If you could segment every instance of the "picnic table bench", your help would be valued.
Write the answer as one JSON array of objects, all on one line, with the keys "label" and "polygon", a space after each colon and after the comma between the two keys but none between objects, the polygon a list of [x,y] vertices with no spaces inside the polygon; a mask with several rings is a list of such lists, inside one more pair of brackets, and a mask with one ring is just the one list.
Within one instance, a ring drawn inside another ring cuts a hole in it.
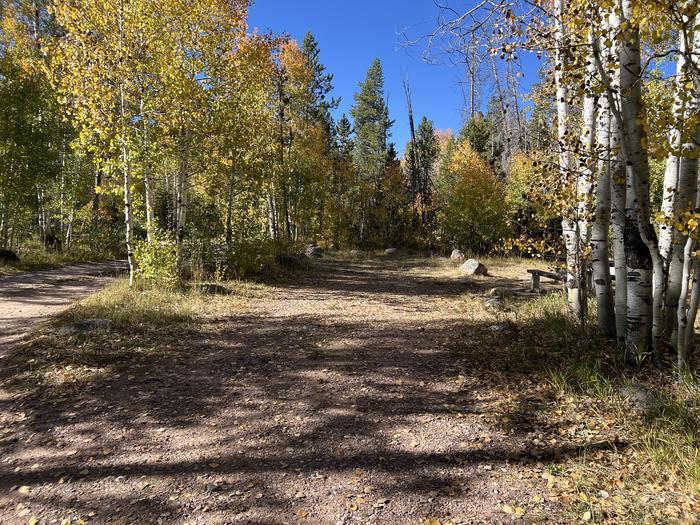
[{"label": "picnic table bench", "polygon": [[[540,279],[543,277],[550,279],[556,282],[566,282],[566,273],[553,272],[536,269],[529,269],[526,271],[530,274],[531,282],[530,292],[540,292]],[[593,287],[591,271],[588,276],[589,281],[588,286],[590,291]],[[610,278],[613,282],[615,279],[615,275],[611,273]]]},{"label": "picnic table bench", "polygon": [[566,277],[558,273],[535,269],[528,269],[527,271],[530,275],[531,281],[531,285],[530,290],[533,292],[540,292],[540,281],[541,277],[544,277],[553,280],[557,282],[565,282]]}]

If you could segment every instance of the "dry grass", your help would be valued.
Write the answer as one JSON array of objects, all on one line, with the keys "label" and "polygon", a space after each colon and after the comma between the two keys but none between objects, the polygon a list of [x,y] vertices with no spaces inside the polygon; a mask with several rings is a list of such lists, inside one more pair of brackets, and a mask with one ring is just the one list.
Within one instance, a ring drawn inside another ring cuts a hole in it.
[{"label": "dry grass", "polygon": [[[108,379],[118,373],[124,363],[164,356],[187,347],[190,330],[218,316],[236,315],[247,311],[251,299],[264,297],[268,290],[264,285],[240,282],[227,282],[222,284],[232,293],[228,295],[206,295],[194,289],[173,291],[151,288],[129,288],[127,280],[120,280],[108,286],[100,292],[78,302],[32,333],[24,352],[17,357],[17,366],[22,370],[13,377],[14,385],[22,385],[27,393],[41,392],[45,396],[61,395],[81,388],[93,382]],[[80,322],[93,319],[105,319],[111,322],[109,330],[98,330],[85,333],[75,328]]]},{"label": "dry grass", "polygon": [[[567,313],[562,295],[552,294],[520,305],[516,311],[517,321],[525,333],[541,335],[528,343],[525,336],[520,343],[532,356],[543,350],[549,363],[543,378],[558,400],[544,417],[551,424],[594,433],[589,438],[602,434],[613,435],[626,446],[611,453],[596,452],[581,455],[562,467],[552,490],[569,496],[576,503],[571,520],[607,523],[692,523],[700,510],[700,383],[696,377],[687,377],[681,382],[675,381],[672,370],[660,370],[646,362],[634,368],[626,363],[620,350],[595,333],[595,305],[591,304],[590,330],[583,335],[576,320]],[[621,388],[632,383],[641,383],[658,392],[663,402],[649,413],[635,413],[621,394]]]}]

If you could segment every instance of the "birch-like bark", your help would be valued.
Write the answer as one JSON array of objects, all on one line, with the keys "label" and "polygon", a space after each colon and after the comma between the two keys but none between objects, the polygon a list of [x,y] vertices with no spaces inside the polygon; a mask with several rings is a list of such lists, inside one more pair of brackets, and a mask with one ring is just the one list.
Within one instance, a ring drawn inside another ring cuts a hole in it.
[{"label": "birch-like bark", "polygon": [[[126,135],[126,123],[127,119],[125,103],[124,82],[122,79],[119,84],[120,110],[120,116],[122,131],[121,143],[122,155],[122,166],[124,190],[125,235],[125,241],[129,270],[129,286],[133,286],[135,266],[134,256],[132,250],[132,207],[131,184],[131,173],[129,151]],[[124,50],[123,38],[124,28],[124,1],[120,0],[119,5],[119,34],[120,50]]]},{"label": "birch-like bark", "polygon": [[611,155],[610,132],[611,117],[607,97],[602,97],[599,111],[596,142],[600,157],[598,161],[598,181],[597,185],[595,217],[591,235],[591,251],[593,279],[593,283],[597,305],[597,321],[599,330],[610,337],[616,334],[616,330],[613,293],[611,281],[609,259],[609,234],[611,218]]},{"label": "birch-like bark", "polygon": [[225,235],[227,247],[230,249],[232,248],[233,234],[233,219],[234,197],[234,174],[232,173],[229,180],[227,196],[226,215],[226,227]]},{"label": "birch-like bark", "polygon": [[[689,41],[690,33],[688,29],[698,22],[697,16],[695,21],[685,20],[685,27],[679,32],[680,38],[679,46],[681,51],[678,62],[674,108],[679,123],[671,133],[669,139],[675,149],[667,160],[664,194],[663,211],[667,218],[665,222],[667,230],[661,229],[660,240],[660,248],[663,256],[666,248],[662,243],[666,243],[671,235],[671,243],[670,254],[666,253],[668,269],[668,281],[665,299],[665,333],[670,339],[672,345],[676,345],[677,312],[684,275],[684,246],[687,240],[673,225],[683,211],[692,211],[698,187],[697,158],[692,158],[700,137],[700,126],[693,130],[685,130],[691,135],[683,137],[682,123],[690,116],[700,112],[700,102],[696,88],[694,97],[686,102],[687,84],[691,78],[689,70],[693,64],[700,62],[696,53],[700,51],[700,31],[695,30],[694,41]],[[666,190],[674,181],[668,177],[671,170],[677,170],[675,183],[676,195],[669,215]],[[686,58],[686,51],[691,51],[691,63]]]},{"label": "birch-like bark", "polygon": [[[566,7],[565,0],[555,0],[554,7],[555,37],[555,75],[557,119],[557,134],[559,153],[559,165],[560,177],[564,183],[564,187],[568,186],[568,181],[571,170],[571,160],[567,145],[567,130],[569,113],[568,102],[568,90],[564,78],[564,57],[567,39],[563,18]],[[566,253],[567,275],[566,283],[567,301],[571,310],[578,314],[582,313],[582,308],[578,274],[579,258],[577,226],[570,210],[565,210],[562,220],[562,229]]]},{"label": "birch-like bark", "polygon": [[140,100],[140,114],[142,125],[142,136],[144,161],[144,183],[145,203],[147,234],[147,243],[152,244],[152,231],[154,226],[153,193],[151,179],[151,165],[149,147],[149,138],[146,117],[144,113],[144,101],[142,97]]},{"label": "birch-like bark", "polygon": [[188,203],[189,175],[189,164],[191,133],[188,129],[183,132],[182,142],[180,146],[180,153],[177,188],[176,231],[176,239],[178,263],[182,263],[182,249],[185,233]]},{"label": "birch-like bark", "polygon": [[[594,47],[594,58],[597,69],[605,88],[602,94],[608,115],[609,129],[609,146],[607,162],[609,169],[611,193],[611,224],[615,279],[614,307],[615,313],[615,329],[618,345],[625,346],[627,337],[627,302],[628,290],[627,257],[625,247],[625,226],[628,212],[626,170],[622,152],[625,148],[623,143],[620,89],[620,67],[607,68],[611,59],[619,59],[618,40],[612,39],[612,46],[599,45]],[[612,9],[603,13],[601,28],[603,40],[613,29],[617,31],[621,22],[613,9]]]},{"label": "birch-like bark", "polygon": [[593,194],[593,182],[595,170],[595,162],[594,155],[596,128],[596,98],[593,92],[593,84],[596,73],[596,68],[593,54],[594,36],[591,28],[588,41],[590,48],[586,66],[582,116],[581,153],[576,183],[577,193],[577,220],[578,244],[577,248],[578,258],[578,285],[581,323],[587,318],[588,276],[589,261],[586,255],[591,237],[591,225]]},{"label": "birch-like bark", "polygon": [[[678,367],[680,371],[686,369],[690,360],[690,353],[695,333],[694,329],[700,300],[700,265],[694,253],[697,247],[697,243],[692,236],[688,236],[685,242],[681,281],[681,287],[676,311],[677,319],[677,329],[676,340]],[[696,193],[695,209],[700,208],[700,193]],[[697,173],[697,160],[695,165]],[[690,283],[692,275],[692,288]]]},{"label": "birch-like bark", "polygon": [[2,235],[2,249],[10,249],[9,240],[9,198],[7,203],[5,203],[2,209],[1,225]]},{"label": "birch-like bark", "polygon": [[623,21],[619,54],[620,66],[620,84],[622,107],[623,148],[627,166],[627,179],[628,205],[633,212],[627,217],[628,226],[624,229],[628,271],[628,312],[627,343],[640,352],[646,351],[650,344],[658,352],[663,331],[663,298],[666,280],[663,260],[659,252],[656,234],[650,222],[649,203],[649,171],[648,156],[644,145],[646,141],[641,100],[641,52],[639,28],[629,21],[633,19],[633,0],[621,0]]},{"label": "birch-like bark", "polygon": [[268,223],[270,236],[273,240],[278,238],[278,234],[277,213],[276,204],[274,194],[274,189],[275,188],[271,187],[268,194]]},{"label": "birch-like bark", "polygon": [[[683,266],[681,277],[681,289],[677,306],[677,336],[676,341],[678,357],[678,368],[682,371],[689,366],[695,331],[695,324],[700,303],[700,263],[694,253],[698,243],[689,235],[685,243]],[[683,143],[679,180],[693,179],[696,185],[695,198],[695,210],[700,209],[700,191],[697,191],[698,163],[697,155],[700,142],[700,123],[698,123]],[[695,92],[688,105],[688,114],[696,114],[700,112],[700,52],[700,30],[696,29],[693,36],[691,63]],[[692,274],[693,275],[690,305],[687,307],[689,283]],[[692,26],[697,27],[700,22],[700,14],[694,18]]]},{"label": "birch-like bark", "polygon": [[676,68],[675,93],[672,110],[676,123],[670,130],[668,140],[672,150],[667,158],[663,184],[663,194],[661,208],[664,218],[661,222],[659,230],[659,250],[665,261],[669,264],[672,247],[672,241],[674,229],[673,224],[678,208],[678,192],[680,157],[679,153],[682,142],[682,133],[681,124],[684,118],[685,108],[684,99],[680,95],[685,83],[685,35],[681,32],[679,39],[680,51]]}]

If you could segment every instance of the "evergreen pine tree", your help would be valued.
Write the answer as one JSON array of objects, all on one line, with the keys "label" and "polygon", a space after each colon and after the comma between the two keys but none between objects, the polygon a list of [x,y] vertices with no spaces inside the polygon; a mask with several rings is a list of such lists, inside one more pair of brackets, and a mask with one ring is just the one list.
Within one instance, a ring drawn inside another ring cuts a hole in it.
[{"label": "evergreen pine tree", "polygon": [[375,59],[368,71],[365,81],[360,84],[360,91],[354,95],[355,104],[350,112],[354,122],[355,135],[353,157],[360,175],[374,181],[376,189],[380,188],[381,180],[385,167],[387,151],[387,140],[390,134],[389,130],[392,124],[384,96],[384,77],[380,59]]},{"label": "evergreen pine tree", "polygon": [[477,112],[475,116],[468,121],[462,129],[460,133],[460,140],[468,140],[473,149],[484,157],[488,150],[490,135],[490,131],[488,123],[481,112]]},{"label": "evergreen pine tree", "polygon": [[346,114],[343,113],[337,124],[335,129],[336,143],[339,155],[343,158],[349,157],[352,153],[353,147],[353,141],[351,135],[353,131],[351,123]]},{"label": "evergreen pine tree", "polygon": [[416,131],[416,140],[417,158],[419,169],[419,189],[424,203],[428,202],[430,197],[434,167],[439,154],[439,146],[436,134],[434,129],[433,122],[423,117]]},{"label": "evergreen pine tree", "polygon": [[322,123],[331,136],[333,128],[333,123],[330,111],[338,107],[341,99],[331,98],[327,98],[333,89],[333,75],[326,73],[326,68],[320,61],[320,49],[317,41],[310,31],[305,36],[302,44],[301,51],[310,65],[313,73],[313,77],[308,85],[308,89],[311,95],[311,101],[309,105],[305,110],[305,115],[307,119]]}]

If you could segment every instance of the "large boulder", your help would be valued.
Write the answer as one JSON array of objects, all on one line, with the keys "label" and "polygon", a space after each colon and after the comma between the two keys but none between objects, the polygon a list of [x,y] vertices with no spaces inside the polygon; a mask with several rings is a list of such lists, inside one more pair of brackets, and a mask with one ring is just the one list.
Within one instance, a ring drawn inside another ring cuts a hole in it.
[{"label": "large boulder", "polygon": [[453,261],[462,261],[466,258],[465,257],[462,251],[457,249],[454,249],[451,254],[450,259]]},{"label": "large boulder", "polygon": [[389,248],[385,249],[384,254],[386,256],[395,256],[399,254],[399,250],[396,248],[390,247],[392,248]]},{"label": "large boulder", "polygon": [[488,270],[486,266],[482,263],[475,259],[470,259],[465,262],[459,267],[459,271],[464,275],[471,276],[475,275],[479,275],[484,276],[488,274]]},{"label": "large boulder", "polygon": [[308,245],[306,251],[306,256],[312,258],[321,258],[323,255],[323,251],[319,246],[313,245]]},{"label": "large boulder", "polygon": [[10,250],[4,249],[0,249],[0,263],[5,264],[15,264],[20,262],[20,260],[16,253]]}]

